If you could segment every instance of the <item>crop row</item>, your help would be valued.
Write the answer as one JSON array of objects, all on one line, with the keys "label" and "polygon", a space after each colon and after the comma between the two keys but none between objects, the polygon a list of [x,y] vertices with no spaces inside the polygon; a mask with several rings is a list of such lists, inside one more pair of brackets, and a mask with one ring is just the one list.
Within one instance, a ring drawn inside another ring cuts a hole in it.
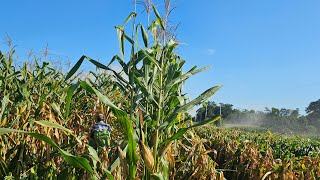
[{"label": "crop row", "polygon": [[207,140],[205,143],[206,148],[213,150],[213,152],[209,154],[214,161],[218,163],[218,169],[223,169],[226,179],[309,179],[316,179],[320,178],[320,165],[319,148],[320,142],[318,141],[300,137],[287,137],[280,135],[272,134],[271,132],[261,133],[250,133],[238,130],[223,129],[215,128],[211,126],[207,126],[206,128],[197,129],[197,132],[200,137]]}]

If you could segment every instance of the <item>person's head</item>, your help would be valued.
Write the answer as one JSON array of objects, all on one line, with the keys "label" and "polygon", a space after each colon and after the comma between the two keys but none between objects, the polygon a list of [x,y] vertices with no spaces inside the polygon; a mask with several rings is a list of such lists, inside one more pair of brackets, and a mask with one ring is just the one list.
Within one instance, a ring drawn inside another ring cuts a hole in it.
[{"label": "person's head", "polygon": [[104,121],[104,117],[103,114],[98,114],[97,118],[97,122]]}]

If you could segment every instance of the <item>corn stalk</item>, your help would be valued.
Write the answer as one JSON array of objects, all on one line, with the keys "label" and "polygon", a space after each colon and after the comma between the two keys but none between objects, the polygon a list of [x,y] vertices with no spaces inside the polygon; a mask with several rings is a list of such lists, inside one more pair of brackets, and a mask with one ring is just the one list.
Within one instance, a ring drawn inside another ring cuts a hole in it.
[{"label": "corn stalk", "polygon": [[[0,53],[0,96],[1,100],[0,109],[0,178],[11,177],[18,179],[22,178],[35,179],[38,177],[59,178],[65,179],[70,177],[86,179],[91,176],[96,177],[109,176],[108,171],[99,166],[107,160],[100,160],[96,166],[92,166],[94,150],[89,152],[90,148],[87,143],[88,132],[94,121],[93,114],[101,110],[101,114],[103,111],[103,107],[93,111],[95,106],[101,106],[96,102],[96,98],[92,98],[89,93],[79,88],[64,81],[65,77],[62,73],[54,68],[47,62],[43,62],[39,59],[35,58],[32,64],[24,63],[20,66],[14,65],[14,49],[5,54]],[[113,94],[112,98],[113,102],[119,95],[112,89],[113,85],[109,75],[105,73],[98,73],[92,83],[96,89],[108,91],[109,95]],[[85,154],[87,158],[79,157]],[[110,153],[115,150],[109,149]]]},{"label": "corn stalk", "polygon": [[[78,84],[90,93],[96,94],[99,99],[106,105],[110,107],[120,122],[124,133],[127,146],[126,157],[127,167],[122,167],[129,170],[127,179],[134,179],[137,175],[137,168],[138,160],[137,147],[139,147],[143,161],[144,170],[139,175],[145,179],[149,179],[153,177],[168,179],[168,166],[164,160],[166,155],[165,150],[171,142],[181,138],[186,131],[191,128],[215,121],[217,119],[208,119],[202,122],[188,127],[180,128],[179,125],[180,116],[195,106],[202,103],[212,96],[221,86],[214,86],[203,93],[197,98],[188,103],[182,92],[182,86],[185,80],[191,76],[209,68],[207,67],[199,69],[195,66],[187,72],[183,73],[182,68],[185,62],[174,51],[179,44],[171,39],[167,41],[164,39],[160,43],[157,31],[161,29],[165,31],[165,24],[155,7],[153,5],[153,10],[155,17],[147,31],[140,23],[134,29],[134,37],[130,38],[126,33],[125,28],[127,23],[136,16],[135,12],[131,13],[125,21],[123,25],[115,27],[117,31],[120,51],[120,56],[115,55],[107,66],[86,56],[82,56],[72,69],[71,69],[66,77],[67,81],[78,70],[84,60],[88,60],[99,68],[112,72],[117,84],[118,88],[122,90],[124,97],[128,97],[129,101],[121,104],[120,108],[111,102],[108,97],[104,95],[107,92],[99,92],[93,85],[86,81],[82,81]],[[132,48],[130,52],[129,60],[125,61],[125,41],[129,43]],[[116,60],[122,68],[122,72],[117,72],[109,67]],[[140,46],[138,39],[140,32],[145,47]],[[153,38],[153,41],[149,41],[149,32]]]}]

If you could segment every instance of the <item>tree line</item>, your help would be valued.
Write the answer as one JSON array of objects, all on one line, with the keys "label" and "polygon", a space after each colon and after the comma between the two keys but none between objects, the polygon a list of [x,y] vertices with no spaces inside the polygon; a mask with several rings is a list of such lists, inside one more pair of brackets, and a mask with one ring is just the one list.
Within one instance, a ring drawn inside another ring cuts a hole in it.
[{"label": "tree line", "polygon": [[242,110],[234,108],[232,104],[224,103],[217,103],[213,101],[206,102],[196,111],[196,115],[192,120],[200,122],[204,120],[209,118],[213,118],[221,115],[221,120],[215,123],[216,125],[223,126],[223,124],[231,124],[235,125],[259,127],[269,130],[273,132],[287,134],[314,134],[320,131],[320,99],[309,103],[305,110],[305,114],[300,114],[298,109],[276,108],[275,107],[269,108],[266,107],[264,111],[247,110],[247,109]]}]

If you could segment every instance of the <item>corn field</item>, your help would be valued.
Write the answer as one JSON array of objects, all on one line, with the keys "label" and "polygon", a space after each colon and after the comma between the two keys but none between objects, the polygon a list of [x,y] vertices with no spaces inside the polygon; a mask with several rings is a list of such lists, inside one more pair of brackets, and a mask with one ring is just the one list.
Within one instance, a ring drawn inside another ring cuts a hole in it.
[{"label": "corn field", "polygon": [[286,137],[282,135],[277,135],[270,132],[262,133],[253,133],[245,132],[240,130],[220,129],[211,126],[195,130],[200,137],[207,140],[204,144],[207,149],[211,149],[213,151],[208,155],[218,164],[218,168],[224,169],[225,173],[224,174],[227,179],[300,179],[320,179],[320,141],[302,137]]},{"label": "corn field", "polygon": [[[86,56],[82,56],[79,60],[66,75],[52,68],[48,62],[39,63],[36,57],[32,66],[24,63],[22,67],[13,66],[14,50],[1,55],[1,97],[2,101],[1,112],[1,176],[6,178],[39,179],[135,179],[139,177],[143,179],[168,179],[183,174],[186,166],[181,162],[177,163],[180,152],[178,148],[179,140],[191,129],[217,120],[219,117],[199,123],[193,123],[187,113],[194,106],[202,103],[214,94],[221,86],[213,86],[192,101],[187,101],[182,92],[182,86],[185,80],[195,74],[207,69],[208,67],[198,69],[194,67],[184,74],[182,68],[185,62],[174,51],[179,44],[172,39],[166,33],[166,21],[159,14],[156,8],[152,6],[155,17],[147,31],[142,24],[135,24],[136,13],[132,12],[121,26],[115,26],[119,41],[120,55],[115,55],[109,63],[105,65]],[[110,145],[102,147],[90,147],[90,128],[97,120],[99,113],[113,128]],[[85,59],[89,61],[104,72],[100,73],[90,72],[93,78],[78,78],[78,70]],[[193,177],[221,178],[222,174],[215,171],[214,166],[208,166],[206,161]],[[130,38],[125,29],[132,18],[134,30]],[[115,62],[119,63],[122,69],[120,73],[109,67]],[[129,43],[131,47],[130,56],[126,56],[125,43]],[[193,161],[197,162],[207,154],[199,154]],[[141,47],[138,40],[140,33],[145,47]],[[198,151],[205,152],[203,147]],[[180,168],[175,168],[178,163]]]},{"label": "corn field", "polygon": [[[183,84],[188,78],[209,68],[205,67],[201,68],[194,67],[183,73],[185,61],[175,51],[180,44],[169,30],[168,11],[163,18],[154,5],[150,5],[148,16],[148,27],[136,22],[137,12],[132,12],[122,25],[115,26],[120,52],[106,64],[84,55],[76,62],[69,72],[65,73],[52,67],[50,63],[34,58],[33,63],[24,63],[20,66],[15,65],[14,48],[6,53],[0,53],[0,179],[135,179],[158,179],[162,180],[177,179],[320,179],[319,142],[314,140],[287,139],[270,134],[262,134],[246,133],[242,131],[217,129],[210,125],[221,118],[206,119],[201,122],[193,122],[188,112],[197,105],[203,104],[220,89],[221,85],[211,87],[193,100],[188,100],[183,91]],[[99,118],[111,125],[110,141],[92,145],[91,127],[98,122]],[[81,66],[84,61],[92,63],[100,71],[90,71],[86,78],[81,78]],[[112,65],[120,66],[122,71],[116,71]],[[149,24],[149,16],[154,18]]]}]

